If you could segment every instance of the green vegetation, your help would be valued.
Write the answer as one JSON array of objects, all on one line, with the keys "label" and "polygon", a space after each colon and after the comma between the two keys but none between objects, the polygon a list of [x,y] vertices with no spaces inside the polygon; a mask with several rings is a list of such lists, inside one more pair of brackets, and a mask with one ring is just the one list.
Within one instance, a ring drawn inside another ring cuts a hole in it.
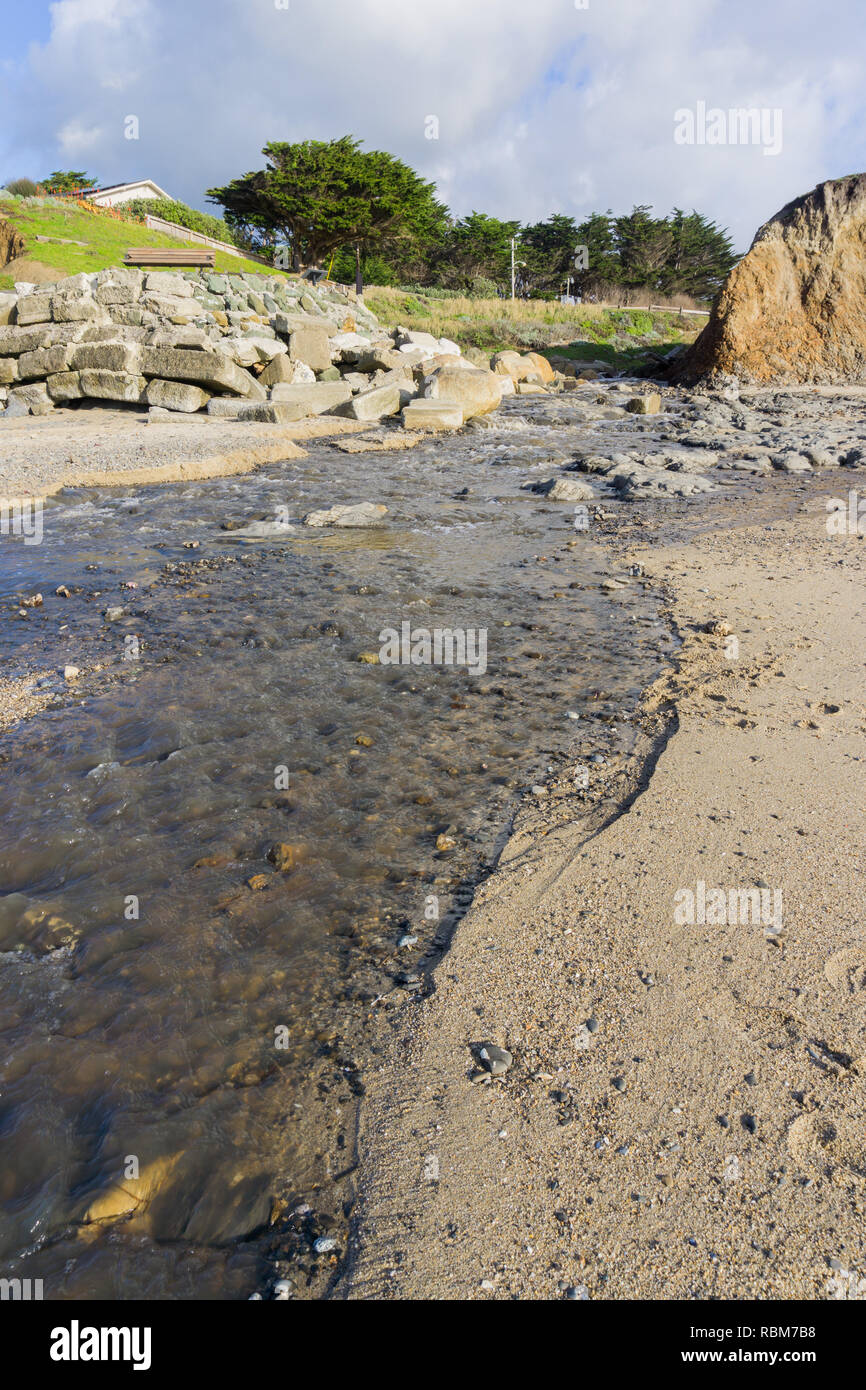
[{"label": "green vegetation", "polygon": [[328,257],[349,244],[359,261],[363,252],[401,254],[401,244],[432,238],[445,224],[445,209],[435,201],[435,189],[400,160],[382,151],[363,152],[358,142],[347,136],[330,142],[312,140],[296,144],[272,142],[262,148],[268,167],[233,179],[227,186],[207,190],[209,200],[225,206],[227,219],[248,246],[258,244],[265,249],[285,244],[290,252],[293,270],[324,266]]},{"label": "green vegetation", "polygon": [[677,345],[691,342],[707,321],[703,315],[681,316],[674,311],[648,313],[591,305],[565,306],[555,302],[462,297],[418,290],[408,291],[387,287],[369,287],[365,294],[365,304],[388,326],[400,325],[457,341],[463,348],[476,347],[490,353],[507,348],[542,351],[547,355],[605,360],[622,367],[633,367],[663,355]]},{"label": "green vegetation", "polygon": [[[172,247],[189,249],[189,243],[146,229],[141,223],[107,215],[103,212],[90,212],[75,203],[62,200],[0,198],[0,217],[11,223],[24,237],[26,245],[24,256],[27,262],[37,262],[57,272],[59,278],[121,264],[126,250],[134,246]],[[216,251],[216,268],[221,271],[249,271],[261,274],[274,272],[262,263]],[[11,289],[17,277],[0,269],[0,289]],[[53,240],[36,241],[37,236]]]},{"label": "green vegetation", "polygon": [[38,186],[31,180],[27,178],[22,178],[9,181],[5,186],[6,191],[18,197],[29,197],[36,196],[39,191]]},{"label": "green vegetation", "polygon": [[95,190],[99,185],[99,180],[83,171],[55,171],[41,182],[41,187],[45,193],[49,195],[79,192]]},{"label": "green vegetation", "polygon": [[187,228],[212,238],[232,244],[237,244],[235,231],[224,221],[209,214],[201,212],[181,202],[168,199],[147,199],[143,198],[129,201],[123,205],[124,211],[128,210],[132,216],[144,218],[148,214]]},{"label": "green vegetation", "polygon": [[365,282],[394,287],[409,283],[454,290],[470,296],[492,298],[510,293],[513,242],[518,296],[537,299],[557,299],[568,285],[583,298],[622,304],[672,298],[690,308],[715,296],[737,258],[727,232],[699,213],[674,209],[667,217],[655,218],[649,205],[636,206],[628,214],[594,213],[579,223],[561,212],[528,227],[477,211],[457,220],[436,200],[435,189],[399,160],[381,151],[362,152],[357,141],[348,136],[330,142],[274,143],[264,146],[267,168],[237,177],[224,187],[207,190],[209,199],[222,205],[243,246],[269,248],[285,243],[294,269],[331,266],[334,279],[351,282],[360,268]]}]

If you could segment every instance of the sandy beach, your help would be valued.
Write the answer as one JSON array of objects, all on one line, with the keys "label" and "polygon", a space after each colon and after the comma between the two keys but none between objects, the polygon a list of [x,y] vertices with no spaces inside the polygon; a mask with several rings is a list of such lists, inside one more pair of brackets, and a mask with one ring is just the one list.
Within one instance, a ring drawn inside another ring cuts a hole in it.
[{"label": "sandy beach", "polygon": [[[362,1185],[348,1267],[335,1296],[356,1299],[768,1299],[863,1297],[865,1269],[866,953],[863,942],[864,618],[862,537],[826,534],[826,499],[842,487],[837,474],[813,483],[794,515],[767,521],[732,510],[726,531],[706,531],[696,512],[685,536],[617,548],[622,571],[639,564],[651,585],[661,585],[682,644],[671,672],[646,693],[636,719],[644,734],[644,758],[630,767],[588,765],[590,778],[623,772],[620,814],[598,826],[589,815],[546,833],[530,809],[458,930],[428,996],[381,1023],[381,1063],[368,1074],[359,1138]],[[494,1079],[478,1066],[477,1048],[488,1042],[511,1051],[513,1066]],[[723,889],[725,909],[703,907],[712,890]]]}]

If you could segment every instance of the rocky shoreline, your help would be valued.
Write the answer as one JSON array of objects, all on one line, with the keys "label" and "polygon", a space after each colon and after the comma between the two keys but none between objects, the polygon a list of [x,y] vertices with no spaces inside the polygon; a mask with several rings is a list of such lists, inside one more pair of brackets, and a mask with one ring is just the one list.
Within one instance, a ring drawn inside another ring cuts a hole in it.
[{"label": "rocky shoreline", "polygon": [[[856,1161],[833,1147],[834,1095],[792,1082],[784,1094],[748,1038],[756,1026],[741,1001],[748,981],[759,1016],[794,1018],[795,1067],[826,1064],[829,1079],[857,1077],[859,964],[850,895],[841,900],[844,932],[827,925],[818,959],[809,944],[810,910],[839,913],[839,904],[786,877],[781,891],[800,906],[790,939],[728,942],[736,989],[720,986],[718,960],[698,959],[700,942],[669,939],[671,900],[680,887],[712,875],[694,828],[735,826],[739,839],[713,842],[713,863],[744,854],[771,886],[802,850],[801,789],[790,769],[808,768],[812,795],[833,801],[836,773],[815,750],[828,709],[847,739],[859,717],[853,696],[827,690],[820,665],[800,666],[810,636],[798,629],[804,605],[817,629],[834,628],[824,660],[848,680],[850,627],[862,619],[850,580],[860,567],[858,515],[849,502],[866,447],[866,396],[855,391],[674,390],[636,393],[634,381],[575,380],[567,391],[536,384],[498,418],[515,417],[514,449],[542,422],[551,428],[514,501],[575,519],[561,544],[536,562],[566,569],[584,534],[609,544],[613,564],[599,586],[621,603],[624,623],[634,618],[634,599],[664,584],[669,588],[670,630],[685,641],[672,673],[649,692],[639,711],[609,708],[604,695],[574,720],[574,767],[530,788],[494,876],[483,885],[437,970],[386,996],[364,1074],[358,1150],[340,1170],[342,1216],[323,1235],[314,1212],[300,1208],[290,1258],[273,1259],[281,1282],[262,1285],[262,1296],[426,1297],[634,1297],[634,1290],[674,1297],[761,1296],[762,1287],[821,1296],[819,1246],[830,1242],[828,1224],[787,1201],[813,1189],[815,1153],[827,1147],[849,1203],[856,1199]],[[770,1182],[769,1225],[801,1222],[800,1267],[781,1260],[762,1213],[757,1232],[776,1262],[738,1265],[736,1253],[760,1197],[752,1177],[722,1239],[705,1210],[727,1186],[728,1160]],[[835,1031],[779,1002],[827,967],[854,998],[852,1025],[842,1010]],[[346,450],[406,447],[401,426],[321,418],[307,425],[316,431],[344,427]],[[797,824],[795,851],[767,835],[767,787],[747,779],[781,727],[772,817]],[[828,1257],[855,1271],[863,1262],[848,1210],[827,1201],[840,1238]],[[663,1216],[681,1199],[677,1239],[709,1253],[698,1274],[680,1256]],[[852,823],[857,794],[846,782],[825,826]],[[813,849],[836,866],[849,841],[822,828]],[[556,448],[556,428],[584,426],[593,442],[577,450]],[[60,423],[51,415],[26,424],[37,441]],[[773,972],[796,946],[794,983]],[[729,1051],[718,1000],[738,1022]],[[658,1116],[699,1114],[695,1133]],[[463,446],[488,427],[481,416],[459,437]],[[859,1116],[856,1097],[844,1114],[845,1136]],[[129,433],[129,414],[120,413],[116,438]],[[56,699],[82,698],[74,680]],[[693,1032],[696,1008],[711,1025]]]}]

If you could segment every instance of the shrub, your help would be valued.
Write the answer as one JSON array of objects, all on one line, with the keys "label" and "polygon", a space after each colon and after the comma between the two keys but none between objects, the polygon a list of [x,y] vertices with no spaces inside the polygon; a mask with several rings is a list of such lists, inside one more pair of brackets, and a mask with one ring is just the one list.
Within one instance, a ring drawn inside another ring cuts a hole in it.
[{"label": "shrub", "polygon": [[632,311],[631,316],[632,326],[635,332],[639,334],[647,334],[653,332],[653,319],[650,313],[643,311]]},{"label": "shrub", "polygon": [[7,191],[15,196],[26,197],[31,197],[36,196],[39,192],[38,186],[31,180],[27,178],[20,178],[8,182],[5,186]]}]

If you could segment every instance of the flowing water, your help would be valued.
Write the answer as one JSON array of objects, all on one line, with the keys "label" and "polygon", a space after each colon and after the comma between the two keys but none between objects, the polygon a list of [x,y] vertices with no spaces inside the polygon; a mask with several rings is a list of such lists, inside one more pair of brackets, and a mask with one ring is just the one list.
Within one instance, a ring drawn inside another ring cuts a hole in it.
[{"label": "flowing water", "polygon": [[[565,761],[587,707],[622,710],[656,672],[666,643],[651,596],[636,598],[628,613],[600,588],[610,557],[573,523],[573,508],[519,490],[594,436],[574,424],[566,403],[514,401],[487,427],[405,451],[347,455],[323,440],[302,460],[269,466],[254,476],[132,490],[69,491],[46,504],[42,545],[0,541],[0,635],[6,673],[81,667],[75,691],[0,739],[0,1137],[0,1270],[44,1279],[46,1298],[247,1298],[282,1269],[315,1293],[328,1269],[309,1252],[317,1234],[342,1239],[355,1122],[374,1011],[402,1006],[424,985],[475,885],[492,867],[518,799],[539,775]],[[425,627],[487,631],[486,668],[361,663],[358,654],[379,651],[381,630]],[[317,532],[301,527],[262,543],[240,541],[221,525],[356,500],[383,501],[390,512],[382,529]],[[19,597],[40,590],[46,601],[20,617]],[[283,872],[266,858],[272,844],[286,845]]]}]

